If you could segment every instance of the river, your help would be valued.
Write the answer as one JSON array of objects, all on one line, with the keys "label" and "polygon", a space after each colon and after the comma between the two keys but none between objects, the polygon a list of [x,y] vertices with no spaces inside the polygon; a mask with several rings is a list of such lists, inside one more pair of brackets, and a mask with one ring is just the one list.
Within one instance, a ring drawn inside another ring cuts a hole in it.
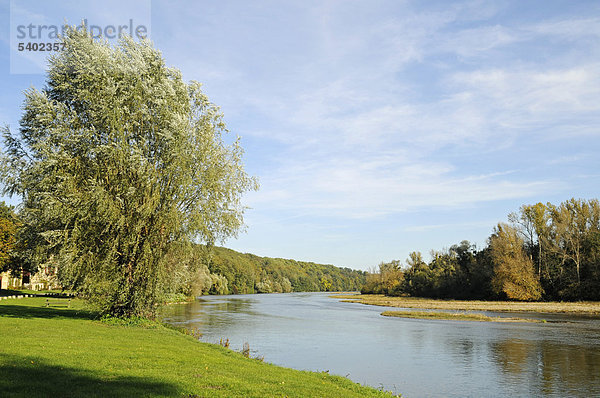
[{"label": "river", "polygon": [[542,316],[549,323],[509,323],[408,319],[384,317],[379,314],[386,308],[355,303],[344,303],[324,293],[278,294],[225,296],[205,296],[192,303],[170,306],[163,319],[174,325],[198,328],[202,333],[202,341],[217,343],[222,339],[229,339],[232,349],[240,350],[247,341],[253,357],[263,357],[266,362],[296,369],[319,371],[345,376],[354,381],[401,394],[405,397],[569,397],[583,397],[600,396],[600,319],[560,315]]}]

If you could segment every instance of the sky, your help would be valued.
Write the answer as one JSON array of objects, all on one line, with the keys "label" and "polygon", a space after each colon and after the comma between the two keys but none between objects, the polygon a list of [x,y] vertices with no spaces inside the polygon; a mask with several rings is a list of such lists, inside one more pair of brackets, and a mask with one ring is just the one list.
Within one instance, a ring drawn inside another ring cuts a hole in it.
[{"label": "sky", "polygon": [[[181,70],[185,80],[201,81],[206,95],[221,108],[232,137],[241,136],[246,172],[259,178],[261,190],[244,195],[246,231],[222,243],[226,247],[263,256],[290,258],[366,270],[384,261],[405,260],[411,251],[442,250],[467,239],[482,249],[494,227],[522,205],[540,202],[557,204],[572,197],[586,199],[600,197],[600,2],[594,1],[267,1],[197,1],[77,2],[0,0],[0,122],[17,131],[24,91],[30,87],[44,88],[43,60],[28,64],[16,50],[16,24],[22,20],[50,23],[79,23],[84,17],[99,24],[141,22],[168,65]],[[2,198],[15,205],[18,198]]]}]

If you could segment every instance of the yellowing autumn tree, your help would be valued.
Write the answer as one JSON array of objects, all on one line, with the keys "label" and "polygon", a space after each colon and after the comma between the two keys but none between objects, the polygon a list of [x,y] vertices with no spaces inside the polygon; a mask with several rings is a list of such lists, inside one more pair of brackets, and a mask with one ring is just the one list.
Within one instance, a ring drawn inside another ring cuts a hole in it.
[{"label": "yellowing autumn tree", "polygon": [[3,202],[0,202],[0,272],[1,272],[7,269],[10,259],[15,249],[18,224],[12,208],[8,206]]},{"label": "yellowing autumn tree", "polygon": [[508,299],[525,301],[534,300],[538,300],[541,298],[542,290],[539,280],[535,273],[533,262],[524,249],[524,242],[515,228],[500,222],[491,237],[489,242],[493,267],[492,288],[495,293]]}]

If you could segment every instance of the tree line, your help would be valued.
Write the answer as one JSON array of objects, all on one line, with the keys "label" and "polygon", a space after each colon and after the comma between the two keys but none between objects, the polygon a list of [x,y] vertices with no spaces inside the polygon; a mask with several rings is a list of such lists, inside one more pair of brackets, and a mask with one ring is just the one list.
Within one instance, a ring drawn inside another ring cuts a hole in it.
[{"label": "tree line", "polygon": [[[166,295],[181,294],[188,296],[195,296],[209,294],[236,294],[341,291],[357,291],[365,284],[367,272],[322,264],[277,258],[262,257],[247,253],[241,253],[227,248],[200,244],[192,244],[185,248],[181,243],[178,250],[174,248],[166,256],[166,263],[178,263],[178,267],[168,266],[177,272],[171,273]],[[15,276],[35,273],[51,265],[41,259],[37,262],[34,255],[28,251],[28,230],[19,220],[19,216],[13,207],[0,202],[0,272],[10,271]],[[45,273],[49,285],[61,285],[61,273],[57,267],[54,271]]]},{"label": "tree line", "polygon": [[366,272],[331,265],[277,258],[261,257],[251,254],[243,254],[226,248],[216,247],[209,261],[209,269],[226,277],[229,283],[229,288],[232,293],[260,293],[285,292],[336,291],[357,291],[366,282]]},{"label": "tree line", "polygon": [[396,260],[381,265],[367,275],[367,281],[360,291],[370,293],[438,298],[467,299],[548,300],[600,300],[600,205],[597,199],[583,200],[574,198],[555,205],[550,203],[526,205],[508,216],[508,223],[499,223],[487,240],[485,248],[480,249],[466,240],[443,250],[431,252],[431,261],[425,262],[420,252],[411,252],[404,265]]}]

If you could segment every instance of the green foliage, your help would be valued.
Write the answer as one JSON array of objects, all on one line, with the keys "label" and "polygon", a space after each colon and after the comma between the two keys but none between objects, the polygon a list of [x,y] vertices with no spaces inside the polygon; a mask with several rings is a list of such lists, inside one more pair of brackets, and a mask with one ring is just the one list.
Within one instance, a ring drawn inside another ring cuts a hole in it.
[{"label": "green foliage", "polygon": [[116,326],[137,327],[154,328],[161,327],[160,323],[156,321],[148,319],[149,318],[135,316],[131,317],[116,317],[108,314],[104,314],[100,319],[101,322],[109,325]]},{"label": "green foliage", "polygon": [[323,291],[331,291],[332,285],[331,279],[326,276],[322,276],[320,280],[320,284],[322,292]]},{"label": "green foliage", "polygon": [[[6,151],[2,159],[2,177],[6,193],[23,195],[23,208],[20,214],[29,231],[30,261],[39,264],[51,262],[57,265],[61,284],[89,299],[105,312],[115,315],[136,316],[153,316],[165,293],[173,290],[173,284],[181,283],[190,269],[183,268],[190,240],[213,242],[236,234],[243,224],[240,194],[258,186],[244,171],[241,163],[242,151],[237,141],[228,147],[221,137],[226,131],[219,109],[202,93],[199,83],[184,84],[179,71],[166,67],[160,53],[146,41],[138,43],[127,37],[116,48],[92,39],[87,32],[70,29],[64,38],[65,49],[50,59],[46,87],[42,92],[32,88],[26,92],[18,137],[12,135],[7,127],[4,131]],[[221,280],[217,291],[226,291]]]},{"label": "green foliage", "polygon": [[226,278],[224,276],[216,274],[211,274],[212,284],[211,283],[211,288],[209,291],[210,294],[215,294],[220,295],[227,294],[229,293],[228,286],[228,282]]},{"label": "green foliage", "polygon": [[164,296],[166,303],[184,303],[189,301],[189,297],[187,296],[183,293],[169,293]]},{"label": "green foliage", "polygon": [[[533,243],[528,253],[537,266],[536,271],[544,290],[544,298],[556,300],[600,300],[600,259],[598,255],[600,244],[597,237],[600,233],[600,204],[597,199],[585,200],[572,198],[558,205],[538,203],[534,205],[523,206],[520,211],[520,217],[533,225]],[[522,233],[524,229],[522,221],[519,225]]]},{"label": "green foliage", "polygon": [[491,265],[486,261],[486,257],[467,241],[463,241],[458,245],[454,245],[447,251],[431,251],[432,260],[428,263],[424,261],[421,252],[412,252],[406,261],[407,266],[404,270],[398,262],[392,262],[391,265],[381,266],[378,272],[370,273],[367,277],[367,284],[362,288],[362,293],[374,293],[396,296],[409,295],[413,296],[439,298],[485,298],[490,296],[488,287],[489,283]]},{"label": "green foliage", "polygon": [[402,283],[404,279],[404,274],[402,270],[400,261],[396,260],[393,260],[388,263],[380,263],[378,271],[369,273],[367,276],[365,285],[361,289],[361,293],[366,294],[376,294],[397,295],[402,293]]},{"label": "green foliage", "polygon": [[[212,274],[222,276],[227,283],[229,293],[239,294],[256,293],[278,293],[312,291],[357,291],[365,282],[365,273],[347,268],[339,268],[332,265],[325,265],[278,258],[259,257],[252,254],[242,254],[226,248],[214,247],[208,253],[204,260]],[[206,248],[199,246],[195,249],[200,252]],[[218,294],[214,290],[208,293]]]},{"label": "green foliage", "polygon": [[492,279],[492,287],[495,293],[508,299],[513,300],[520,300],[525,301],[541,299],[542,290],[539,280],[535,274],[532,260],[527,255],[524,248],[524,242],[518,235],[517,229],[506,224],[499,224],[494,234],[490,237],[489,242],[492,260],[494,265],[494,275]]},{"label": "green foliage", "polygon": [[0,202],[0,272],[2,272],[9,269],[10,261],[13,256],[14,256],[16,247],[16,240],[19,223],[12,207],[7,206],[4,202]]},{"label": "green foliage", "polygon": [[[500,224],[489,239],[487,247],[479,251],[466,240],[446,251],[432,253],[432,260],[428,263],[424,262],[420,253],[412,252],[407,260],[408,267],[396,275],[388,275],[383,267],[370,273],[362,289],[363,293],[380,293],[390,295],[407,295],[436,298],[538,300],[542,298],[548,300],[600,300],[600,203],[597,199],[587,200],[570,199],[558,205],[540,203],[522,206],[518,212],[508,215],[512,225]],[[389,287],[395,283],[396,287],[390,290]]]}]

